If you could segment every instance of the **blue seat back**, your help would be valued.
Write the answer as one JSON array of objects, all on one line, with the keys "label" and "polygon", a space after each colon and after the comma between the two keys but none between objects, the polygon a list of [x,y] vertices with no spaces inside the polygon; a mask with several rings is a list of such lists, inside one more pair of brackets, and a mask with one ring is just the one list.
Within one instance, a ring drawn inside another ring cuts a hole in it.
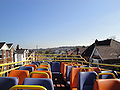
[{"label": "blue seat back", "polygon": [[94,82],[96,79],[97,73],[95,72],[79,72],[79,78],[78,82],[79,80],[78,85],[78,90],[93,90]]},{"label": "blue seat back", "polygon": [[[101,79],[113,79],[113,76],[111,75],[102,75],[98,77]],[[119,77],[116,71],[102,71],[99,73],[112,73],[117,77],[115,78],[119,78]]]},{"label": "blue seat back", "polygon": [[42,68],[38,68],[35,70],[44,71],[42,70],[47,71],[48,71],[48,69]]},{"label": "blue seat back", "polygon": [[48,90],[54,90],[53,82],[52,79],[44,78],[26,78],[24,82],[24,85],[38,85],[43,86]]},{"label": "blue seat back", "polygon": [[51,71],[54,72],[60,72],[60,62],[51,62]]},{"label": "blue seat back", "polygon": [[12,86],[17,85],[18,85],[18,79],[15,77],[0,77],[0,90],[9,90]]},{"label": "blue seat back", "polygon": [[34,68],[30,66],[22,66],[17,70],[28,70],[29,72],[33,72],[34,70]]},{"label": "blue seat back", "polygon": [[34,65],[39,66],[39,63],[36,62],[32,62],[31,65]]},{"label": "blue seat back", "polygon": [[40,62],[38,61],[35,62],[39,65],[40,65]]},{"label": "blue seat back", "polygon": [[82,67],[91,67],[87,65],[83,65],[85,66],[79,66]]}]

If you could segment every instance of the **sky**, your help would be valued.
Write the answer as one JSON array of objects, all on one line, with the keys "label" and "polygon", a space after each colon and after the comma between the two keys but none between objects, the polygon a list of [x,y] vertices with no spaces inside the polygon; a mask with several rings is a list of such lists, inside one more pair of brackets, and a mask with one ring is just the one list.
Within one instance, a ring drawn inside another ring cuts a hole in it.
[{"label": "sky", "polygon": [[8,43],[14,43],[14,46],[15,45],[19,44],[21,47],[26,48],[47,48],[63,46],[87,46],[93,44],[96,39],[100,40],[104,40],[108,38],[114,37],[116,40],[120,41],[120,0],[0,0],[0,42],[4,41]]}]

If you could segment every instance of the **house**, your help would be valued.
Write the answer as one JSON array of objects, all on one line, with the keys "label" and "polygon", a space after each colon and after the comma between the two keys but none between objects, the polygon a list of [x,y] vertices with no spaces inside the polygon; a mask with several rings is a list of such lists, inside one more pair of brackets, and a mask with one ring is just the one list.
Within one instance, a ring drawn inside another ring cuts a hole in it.
[{"label": "house", "polygon": [[14,54],[14,58],[15,62],[17,62],[27,60],[29,51],[28,49],[16,49],[16,50]]},{"label": "house", "polygon": [[13,62],[13,51],[14,53],[13,43],[7,43],[8,48],[9,48],[6,52],[7,62]]},{"label": "house", "polygon": [[99,62],[104,63],[113,63],[111,64],[116,63],[120,63],[120,42],[117,41],[112,39],[106,39],[108,40],[99,41],[97,40],[85,50],[82,54],[82,55],[87,61],[91,62],[95,61],[93,62],[98,62],[101,63]]},{"label": "house", "polygon": [[6,63],[14,61],[13,60],[13,44],[6,44],[6,42],[0,42],[0,63]]}]

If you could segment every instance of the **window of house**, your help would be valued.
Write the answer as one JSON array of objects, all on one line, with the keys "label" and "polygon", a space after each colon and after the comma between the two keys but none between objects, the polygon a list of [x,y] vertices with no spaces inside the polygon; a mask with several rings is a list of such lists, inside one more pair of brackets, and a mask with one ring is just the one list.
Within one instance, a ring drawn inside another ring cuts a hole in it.
[{"label": "window of house", "polygon": [[0,58],[2,58],[2,51],[0,49]]},{"label": "window of house", "polygon": [[10,51],[8,51],[8,57],[10,57]]},{"label": "window of house", "polygon": [[4,57],[2,58],[6,58],[6,51],[4,51],[4,56],[3,54]]}]

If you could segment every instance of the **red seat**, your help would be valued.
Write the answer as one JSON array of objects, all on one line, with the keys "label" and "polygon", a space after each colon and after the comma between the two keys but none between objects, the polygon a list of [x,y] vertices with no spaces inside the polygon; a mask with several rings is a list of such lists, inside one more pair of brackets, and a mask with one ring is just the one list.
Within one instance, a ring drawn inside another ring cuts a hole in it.
[{"label": "red seat", "polygon": [[49,78],[49,74],[47,72],[35,71],[30,73],[30,77],[35,78]]},{"label": "red seat", "polygon": [[81,70],[82,72],[87,71],[92,71],[90,67],[83,67],[75,68],[73,67],[71,71],[70,80],[70,86],[71,90],[77,90],[78,84],[78,74]]},{"label": "red seat", "polygon": [[[38,70],[34,71],[35,72],[44,72],[48,73],[50,79],[51,78],[52,80],[52,75],[51,71],[36,71]],[[39,74],[32,74],[32,76],[30,77],[35,78],[39,78],[43,77]],[[46,78],[45,76],[44,78]]]},{"label": "red seat", "polygon": [[60,71],[63,75],[64,65],[65,63],[66,65],[66,62],[61,62]]},{"label": "red seat", "polygon": [[17,77],[19,80],[19,84],[23,84],[24,79],[29,77],[29,71],[27,70],[12,70],[8,76],[9,77]]},{"label": "red seat", "polygon": [[98,73],[102,70],[98,67],[92,67],[93,71],[96,71],[94,72]]},{"label": "red seat", "polygon": [[120,90],[120,80],[118,79],[99,79],[95,81],[94,86],[94,90]]},{"label": "red seat", "polygon": [[35,65],[24,65],[26,66],[30,66],[34,68],[34,70],[38,67]]},{"label": "red seat", "polygon": [[78,82],[78,73],[80,72],[80,68],[72,68],[70,78],[70,86],[71,90],[77,90]]}]

